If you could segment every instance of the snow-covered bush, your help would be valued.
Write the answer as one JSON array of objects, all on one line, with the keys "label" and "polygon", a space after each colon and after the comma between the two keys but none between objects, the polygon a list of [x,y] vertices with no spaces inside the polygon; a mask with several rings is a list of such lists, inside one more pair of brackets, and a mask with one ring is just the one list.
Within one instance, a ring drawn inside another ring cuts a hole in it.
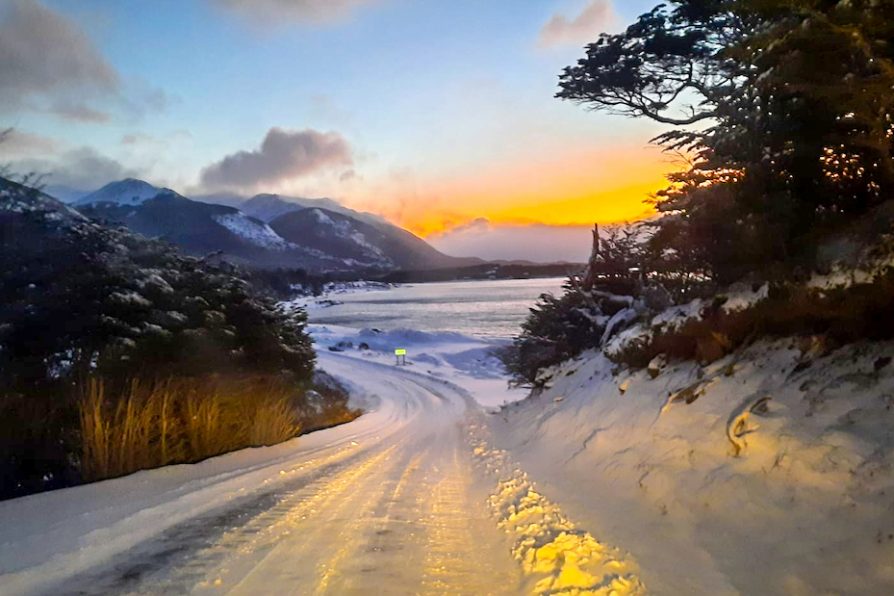
[{"label": "snow-covered bush", "polygon": [[299,389],[309,384],[314,366],[314,351],[305,330],[306,316],[302,310],[279,311],[271,300],[258,296],[233,267],[181,256],[167,244],[97,224],[48,196],[0,178],[0,393],[4,418],[0,456],[0,495],[45,487],[44,477],[68,484],[76,474],[78,446],[77,400],[88,378],[103,378],[107,396],[121,396],[135,377],[147,382],[169,378],[206,378],[217,375],[258,375],[281,379]]},{"label": "snow-covered bush", "polygon": [[694,360],[705,364],[713,362],[758,339],[769,337],[805,338],[822,344],[825,350],[857,341],[870,340],[885,340],[894,338],[894,317],[890,316],[894,303],[894,268],[888,268],[858,282],[831,287],[819,288],[799,282],[766,284],[749,293],[753,300],[743,300],[740,292],[719,293],[712,301],[697,300],[684,307],[674,307],[627,330],[604,347],[605,354],[615,362],[635,368],[642,368],[659,355],[676,360]]},{"label": "snow-covered bush", "polygon": [[522,326],[522,330],[511,346],[500,351],[501,360],[516,384],[537,385],[540,371],[575,356],[588,349],[601,347],[611,337],[638,320],[647,309],[647,297],[654,294],[648,285],[643,283],[640,266],[640,246],[633,234],[614,230],[606,238],[600,239],[597,232],[594,236],[594,252],[586,271],[581,277],[573,276],[565,283],[563,295],[556,297],[549,294],[543,294]]}]

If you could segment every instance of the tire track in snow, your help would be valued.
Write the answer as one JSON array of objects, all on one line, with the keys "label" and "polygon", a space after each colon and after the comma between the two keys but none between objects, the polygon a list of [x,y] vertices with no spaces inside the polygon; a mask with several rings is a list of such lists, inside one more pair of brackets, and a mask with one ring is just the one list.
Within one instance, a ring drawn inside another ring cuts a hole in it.
[{"label": "tire track in snow", "polygon": [[259,558],[258,553],[246,552],[229,566],[240,570],[230,578],[221,577],[221,591],[234,594],[256,594],[265,592],[265,586],[293,585],[302,587],[303,592],[310,593],[311,587],[325,571],[324,563],[331,551],[343,547],[336,538],[344,535],[342,526],[353,516],[361,516],[366,502],[378,496],[374,491],[365,490],[370,477],[376,477],[399,449],[400,443],[394,444],[372,457],[354,466],[344,474],[329,479],[318,487],[312,498],[290,512],[287,521],[287,533],[283,533]]},{"label": "tire track in snow", "polygon": [[[431,489],[426,555],[420,593],[433,595],[463,593],[480,595],[495,594],[518,594],[521,587],[518,570],[510,564],[500,564],[504,557],[493,557],[492,553],[504,553],[505,544],[497,534],[486,531],[492,523],[483,504],[476,505],[471,496],[472,466],[465,451],[461,453],[458,442],[451,458],[441,464],[449,467]],[[458,590],[456,586],[462,586],[465,591]]]},{"label": "tire track in snow", "polygon": [[[351,473],[357,460],[371,456],[366,452],[355,453],[345,457],[342,451],[319,460],[303,463],[289,469],[280,471],[280,475],[298,474],[296,478],[269,490],[250,495],[163,531],[159,538],[154,538],[121,553],[108,562],[70,578],[51,590],[55,593],[69,593],[85,595],[117,593],[181,593],[197,586],[204,578],[204,572],[220,564],[227,550],[220,547],[227,542],[231,548],[244,548],[264,524],[289,510],[289,504],[320,485],[341,474]],[[312,468],[308,474],[300,474],[307,468]]]}]

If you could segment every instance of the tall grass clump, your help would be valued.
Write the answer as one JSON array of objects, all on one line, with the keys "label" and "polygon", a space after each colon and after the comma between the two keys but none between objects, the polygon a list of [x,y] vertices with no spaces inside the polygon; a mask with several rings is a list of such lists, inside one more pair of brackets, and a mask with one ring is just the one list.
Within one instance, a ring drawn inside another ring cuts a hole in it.
[{"label": "tall grass clump", "polygon": [[109,388],[114,384],[100,378],[90,378],[84,385],[78,404],[81,438],[81,473],[84,481],[91,481],[116,477],[139,470],[177,463],[189,463],[245,447],[272,445],[295,437],[301,429],[297,408],[303,400],[303,392],[291,388],[283,381],[251,376],[235,378],[172,378],[156,381],[132,379],[117,388]]}]

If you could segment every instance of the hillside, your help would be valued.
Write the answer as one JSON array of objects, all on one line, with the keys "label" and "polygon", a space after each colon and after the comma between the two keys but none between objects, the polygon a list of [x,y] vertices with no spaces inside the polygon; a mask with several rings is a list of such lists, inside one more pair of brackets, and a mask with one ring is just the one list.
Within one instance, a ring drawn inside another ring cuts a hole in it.
[{"label": "hillside", "polygon": [[284,214],[304,209],[317,208],[328,210],[373,225],[391,225],[385,219],[380,216],[370,213],[358,211],[345,207],[336,201],[326,198],[316,198],[288,197],[275,194],[259,194],[240,203],[239,208],[248,214],[268,223]]},{"label": "hillside", "polygon": [[311,208],[286,213],[271,221],[270,226],[278,234],[287,240],[364,267],[374,266],[382,270],[425,268],[429,269],[442,268],[467,263],[469,259],[452,258],[442,254],[419,238],[399,228],[389,225],[373,225],[327,209]]},{"label": "hillside", "polygon": [[199,256],[215,254],[235,264],[262,269],[303,269],[315,273],[338,273],[351,272],[379,274],[402,268],[425,269],[460,266],[481,262],[476,259],[452,258],[437,251],[420,238],[376,216],[350,210],[329,199],[294,199],[303,203],[292,202],[275,195],[258,195],[238,208],[215,203],[192,200],[169,189],[158,188],[140,180],[129,179],[112,183],[76,201],[74,206],[88,216],[125,226],[138,233],[171,242],[188,254]]},{"label": "hillside", "polygon": [[[255,294],[234,268],[179,255],[170,245],[101,224],[46,195],[0,177],[0,377],[0,498],[124,474],[139,469],[199,459],[250,445],[268,444],[293,437],[301,427],[322,423],[304,412],[310,406],[305,391],[311,382],[315,358],[301,312],[281,314],[272,302]],[[331,401],[345,414],[345,396]]]},{"label": "hillside", "polygon": [[193,201],[171,191],[161,191],[155,196],[137,204],[97,203],[82,204],[77,208],[86,215],[125,226],[145,236],[162,239],[176,245],[187,254],[202,256],[218,253],[234,263],[262,267],[319,267],[336,266],[335,262],[324,255],[312,253],[299,246],[289,244],[262,222],[246,215],[235,208]]},{"label": "hillside", "polygon": [[136,206],[163,193],[172,193],[173,191],[156,187],[142,180],[130,178],[110,183],[95,191],[80,197],[72,203],[75,207],[100,204],[109,204],[123,206]]}]

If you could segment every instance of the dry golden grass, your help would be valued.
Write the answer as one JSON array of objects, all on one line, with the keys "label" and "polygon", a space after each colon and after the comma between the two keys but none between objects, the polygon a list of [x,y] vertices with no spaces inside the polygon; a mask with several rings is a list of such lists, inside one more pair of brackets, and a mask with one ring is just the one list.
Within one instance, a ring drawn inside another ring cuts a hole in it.
[{"label": "dry golden grass", "polygon": [[296,391],[281,380],[248,377],[244,378],[202,378],[174,379],[152,382],[133,379],[112,396],[103,379],[91,378],[85,384],[79,407],[82,448],[81,471],[84,480],[89,481],[120,476],[134,471],[176,463],[192,462],[245,447],[277,444],[296,436],[300,429],[295,407]]}]

